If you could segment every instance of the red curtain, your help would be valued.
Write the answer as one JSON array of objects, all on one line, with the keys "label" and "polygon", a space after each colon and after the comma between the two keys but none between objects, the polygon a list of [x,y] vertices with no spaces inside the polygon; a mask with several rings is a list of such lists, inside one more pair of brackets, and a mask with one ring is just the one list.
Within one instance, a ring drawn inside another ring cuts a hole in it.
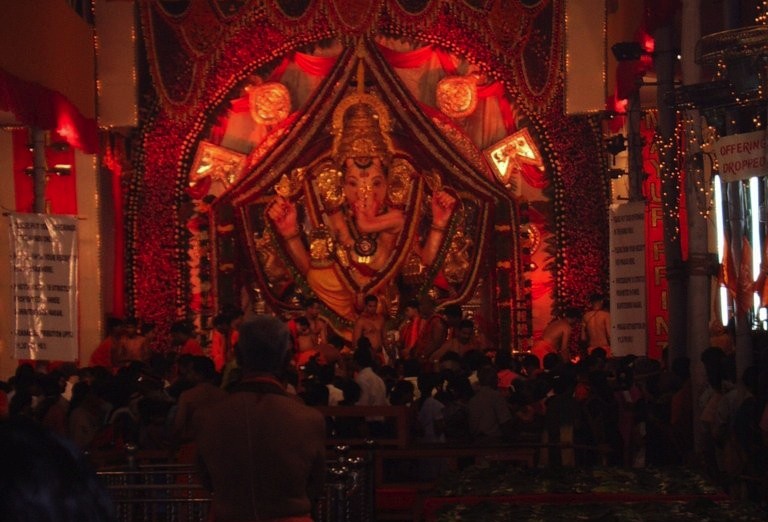
[{"label": "red curtain", "polygon": [[539,189],[542,189],[549,185],[549,180],[545,172],[532,165],[523,163],[521,166],[521,175],[525,182],[532,187]]},{"label": "red curtain", "polygon": [[105,148],[104,163],[111,173],[112,200],[114,212],[114,220],[113,239],[114,243],[113,280],[113,298],[111,314],[115,317],[125,317],[125,250],[123,200],[122,183],[123,167],[126,157],[124,141],[120,138],[115,138],[114,143],[108,143]]},{"label": "red curtain", "polygon": [[19,121],[25,125],[55,132],[73,146],[89,154],[95,154],[98,149],[98,129],[95,119],[85,118],[73,104],[61,93],[48,89],[38,84],[25,81],[0,68],[0,110],[11,112]]}]

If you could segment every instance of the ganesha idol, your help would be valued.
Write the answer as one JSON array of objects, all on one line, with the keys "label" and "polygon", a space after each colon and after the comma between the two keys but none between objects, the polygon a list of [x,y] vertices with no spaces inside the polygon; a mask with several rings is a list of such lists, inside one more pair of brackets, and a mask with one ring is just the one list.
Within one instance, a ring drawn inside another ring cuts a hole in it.
[{"label": "ganesha idol", "polygon": [[275,188],[276,194],[267,207],[266,213],[286,253],[311,290],[332,310],[343,318],[354,320],[364,295],[377,295],[385,305],[398,293],[397,283],[428,274],[432,277],[440,271],[435,264],[444,259],[458,199],[457,195],[443,188],[438,174],[417,172],[407,155],[394,152],[391,136],[391,121],[385,106],[375,95],[356,93],[345,97],[334,111],[332,125],[333,143],[331,153],[284,176]]}]

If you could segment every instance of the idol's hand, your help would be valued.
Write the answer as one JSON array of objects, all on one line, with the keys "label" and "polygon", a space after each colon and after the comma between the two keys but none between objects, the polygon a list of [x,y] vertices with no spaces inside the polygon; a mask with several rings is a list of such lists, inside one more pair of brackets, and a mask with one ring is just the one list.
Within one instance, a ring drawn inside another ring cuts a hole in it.
[{"label": "idol's hand", "polygon": [[268,205],[267,212],[268,217],[272,220],[279,234],[283,237],[290,237],[298,234],[298,222],[297,213],[295,205],[286,199],[280,196],[276,196],[274,200]]},{"label": "idol's hand", "polygon": [[441,190],[433,194],[431,201],[431,208],[433,219],[432,224],[439,227],[446,227],[455,207],[457,202],[456,198],[447,192],[442,190]]}]

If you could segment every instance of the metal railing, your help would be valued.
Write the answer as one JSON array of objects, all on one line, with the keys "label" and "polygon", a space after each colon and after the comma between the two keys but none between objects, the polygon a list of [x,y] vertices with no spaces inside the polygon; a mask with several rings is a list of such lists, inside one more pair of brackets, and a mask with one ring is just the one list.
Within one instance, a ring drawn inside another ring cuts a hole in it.
[{"label": "metal railing", "polygon": [[97,471],[98,475],[104,483],[112,496],[119,522],[136,522],[140,521],[159,522],[185,521],[190,522],[203,522],[208,519],[211,497],[201,484],[195,469],[189,465],[168,463],[137,466],[133,468]]},{"label": "metal railing", "polygon": [[[127,465],[100,470],[96,473],[106,486],[112,497],[119,522],[204,522],[208,520],[212,497],[201,484],[197,471],[192,465],[171,463],[149,464],[138,464],[134,448],[127,448]],[[335,457],[327,462],[327,472],[323,496],[316,501],[313,517],[317,522],[373,522],[375,518],[375,492],[373,459],[370,452],[362,456],[350,456],[348,446],[337,446]]]},{"label": "metal railing", "polygon": [[365,456],[349,456],[350,447],[340,444],[336,448],[336,458],[328,462],[326,478],[323,498],[317,503],[313,518],[319,522],[350,522],[354,521],[371,522],[375,521],[375,477],[371,445]]}]

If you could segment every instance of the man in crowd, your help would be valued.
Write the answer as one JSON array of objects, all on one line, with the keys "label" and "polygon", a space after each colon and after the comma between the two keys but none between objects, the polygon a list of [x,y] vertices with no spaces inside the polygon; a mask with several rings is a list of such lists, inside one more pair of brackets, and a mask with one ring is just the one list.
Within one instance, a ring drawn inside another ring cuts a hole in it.
[{"label": "man in crowd", "polygon": [[402,359],[409,359],[412,350],[416,344],[423,325],[423,322],[419,314],[419,304],[417,299],[411,299],[404,304],[404,320],[399,329],[400,355]]},{"label": "man in crowd", "polygon": [[432,354],[438,350],[446,340],[448,331],[446,321],[444,317],[435,311],[435,302],[428,296],[423,296],[419,303],[419,313],[424,324],[416,344],[411,353],[411,358],[417,358],[427,368],[431,367]]},{"label": "man in crowd", "polygon": [[547,353],[558,353],[565,363],[571,360],[569,347],[570,337],[573,329],[579,322],[581,315],[579,310],[575,308],[568,308],[565,312],[564,317],[555,320],[548,324],[545,328],[540,339],[533,346],[532,351],[542,362]]},{"label": "man in crowd", "polygon": [[199,342],[194,337],[194,333],[190,324],[184,321],[178,321],[173,323],[170,330],[172,346],[172,350],[179,355],[187,354],[196,356],[201,355],[205,355]]},{"label": "man in crowd", "polygon": [[271,316],[257,316],[242,323],[236,355],[243,377],[229,396],[201,414],[197,442],[204,482],[213,490],[213,516],[217,522],[284,519],[296,522],[311,522],[312,501],[321,494],[325,468],[325,423],[322,414],[288,395],[281,379],[290,361],[290,333],[285,323]]},{"label": "man in crowd", "polygon": [[455,335],[443,344],[440,349],[432,354],[432,361],[437,362],[447,352],[456,352],[459,356],[463,356],[468,352],[475,350],[481,352],[485,350],[486,346],[481,337],[475,334],[475,327],[474,322],[470,319],[461,319],[458,324],[455,331]]},{"label": "man in crowd", "polygon": [[366,337],[370,342],[372,351],[376,357],[382,360],[382,350],[384,342],[384,316],[378,310],[379,301],[377,297],[373,295],[367,295],[364,300],[364,307],[362,312],[355,322],[352,341],[354,346],[356,346],[361,337]]},{"label": "man in crowd", "polygon": [[606,351],[606,356],[611,357],[610,340],[610,334],[611,324],[609,312],[605,310],[605,301],[603,295],[595,293],[590,298],[590,309],[583,315],[583,326],[581,335],[581,339],[586,345],[587,354],[591,354],[595,348],[602,348]]}]

